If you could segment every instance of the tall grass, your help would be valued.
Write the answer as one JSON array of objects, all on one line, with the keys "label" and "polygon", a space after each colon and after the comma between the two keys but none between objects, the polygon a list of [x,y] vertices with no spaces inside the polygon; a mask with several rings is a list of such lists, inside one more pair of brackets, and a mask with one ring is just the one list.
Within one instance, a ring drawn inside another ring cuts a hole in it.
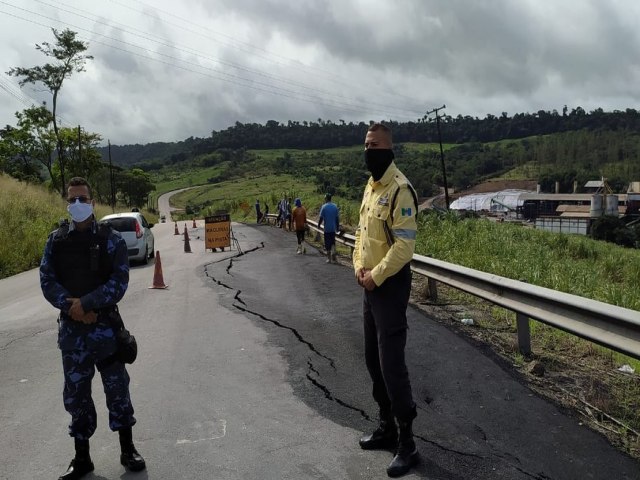
[{"label": "tall grass", "polygon": [[0,175],[0,278],[16,274],[38,265],[49,233],[55,229],[60,219],[67,217],[66,204],[62,198],[55,193],[50,193],[41,188],[23,183],[4,175]]},{"label": "tall grass", "polygon": [[[4,278],[38,266],[41,258],[45,243],[50,233],[57,228],[61,219],[69,218],[66,208],[68,204],[56,193],[50,192],[42,186],[24,183],[6,175],[0,173],[0,278]],[[109,207],[97,204],[95,210],[95,214],[98,219],[112,211]],[[155,221],[153,217],[147,217],[151,222]]]},{"label": "tall grass", "polygon": [[634,286],[640,276],[640,251],[621,247],[582,236],[557,234],[523,227],[515,224],[499,223],[478,219],[460,219],[453,215],[440,216],[433,214],[421,218],[416,249],[418,253],[486,272],[577,295],[640,311],[640,290]]},{"label": "tall grass", "polygon": [[[187,204],[200,206],[200,217],[209,215],[218,210],[225,210],[231,214],[234,221],[255,221],[255,199],[260,200],[261,210],[265,211],[265,205],[269,205],[269,214],[275,214],[278,202],[284,197],[293,199],[300,198],[308,213],[308,218],[315,219],[324,200],[324,195],[318,192],[316,187],[310,179],[301,178],[290,175],[267,175],[259,177],[229,180],[211,185],[203,185],[174,195],[171,199],[172,206],[179,208],[186,208]],[[338,204],[341,214],[341,222],[350,225],[357,223],[358,207],[360,203],[334,196],[334,201]],[[179,220],[192,217],[190,215],[173,212],[172,217]]]}]

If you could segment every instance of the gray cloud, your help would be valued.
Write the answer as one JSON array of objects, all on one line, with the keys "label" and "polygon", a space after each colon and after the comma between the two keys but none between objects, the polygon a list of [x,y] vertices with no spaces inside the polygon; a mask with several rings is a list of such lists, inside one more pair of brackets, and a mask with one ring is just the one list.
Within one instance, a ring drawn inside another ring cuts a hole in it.
[{"label": "gray cloud", "polygon": [[[389,118],[404,120],[419,118],[427,109],[447,103],[447,114],[481,116],[491,113],[561,109],[563,105],[610,109],[638,108],[640,96],[636,87],[640,78],[640,33],[635,24],[640,8],[633,0],[558,2],[550,0],[447,0],[405,0],[398,2],[354,0],[223,0],[212,2],[201,0],[143,2],[110,2],[106,5],[66,0],[73,14],[29,0],[7,0],[15,6],[48,16],[52,21],[6,6],[0,7],[2,19],[0,69],[41,64],[45,59],[32,45],[53,39],[46,26],[77,28],[95,58],[84,72],[66,82],[60,97],[60,114],[72,125],[80,124],[117,144],[178,140],[191,136],[204,136],[239,122],[251,122],[328,119],[354,121]],[[16,99],[0,90],[0,124],[13,123],[15,110],[24,108]],[[24,93],[40,99],[48,96],[25,88]],[[7,12],[26,19],[8,16]]]}]

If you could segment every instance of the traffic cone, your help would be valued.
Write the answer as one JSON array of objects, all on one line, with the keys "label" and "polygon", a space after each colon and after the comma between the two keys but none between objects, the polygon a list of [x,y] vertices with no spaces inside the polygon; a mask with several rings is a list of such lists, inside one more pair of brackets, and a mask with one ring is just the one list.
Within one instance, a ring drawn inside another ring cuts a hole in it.
[{"label": "traffic cone", "polygon": [[174,235],[180,235],[177,224],[177,220],[175,223],[175,230]]},{"label": "traffic cone", "polygon": [[160,253],[159,251],[156,251],[155,262],[155,267],[154,271],[153,284],[149,289],[165,289],[169,286],[164,284],[161,262]]},{"label": "traffic cone", "polygon": [[194,217],[193,219],[193,227],[191,228],[197,228],[196,221]]},{"label": "traffic cone", "polygon": [[189,236],[186,225],[185,223],[184,236],[184,252],[187,253],[191,253],[190,243],[189,238]]}]

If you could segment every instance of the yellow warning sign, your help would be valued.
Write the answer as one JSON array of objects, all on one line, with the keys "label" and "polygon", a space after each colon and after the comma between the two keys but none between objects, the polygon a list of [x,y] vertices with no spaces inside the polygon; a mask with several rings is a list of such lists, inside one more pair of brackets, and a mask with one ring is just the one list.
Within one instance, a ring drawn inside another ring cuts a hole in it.
[{"label": "yellow warning sign", "polygon": [[205,217],[205,248],[208,249],[230,247],[231,245],[231,234],[230,215],[226,213]]}]

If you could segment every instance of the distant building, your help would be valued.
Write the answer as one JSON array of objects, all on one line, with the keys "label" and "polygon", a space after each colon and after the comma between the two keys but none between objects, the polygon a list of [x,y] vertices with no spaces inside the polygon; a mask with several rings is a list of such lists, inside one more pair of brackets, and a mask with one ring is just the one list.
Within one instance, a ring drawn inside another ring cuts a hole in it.
[{"label": "distant building", "polygon": [[552,194],[521,190],[504,190],[496,192],[471,194],[456,199],[449,207],[453,210],[469,210],[490,215],[499,215],[516,219],[522,219],[535,223],[536,228],[557,232],[583,234],[589,233],[593,219],[606,215],[632,219],[640,216],[640,182],[631,182],[627,194],[611,194],[605,180],[587,182],[583,187],[591,191],[587,193]]}]

